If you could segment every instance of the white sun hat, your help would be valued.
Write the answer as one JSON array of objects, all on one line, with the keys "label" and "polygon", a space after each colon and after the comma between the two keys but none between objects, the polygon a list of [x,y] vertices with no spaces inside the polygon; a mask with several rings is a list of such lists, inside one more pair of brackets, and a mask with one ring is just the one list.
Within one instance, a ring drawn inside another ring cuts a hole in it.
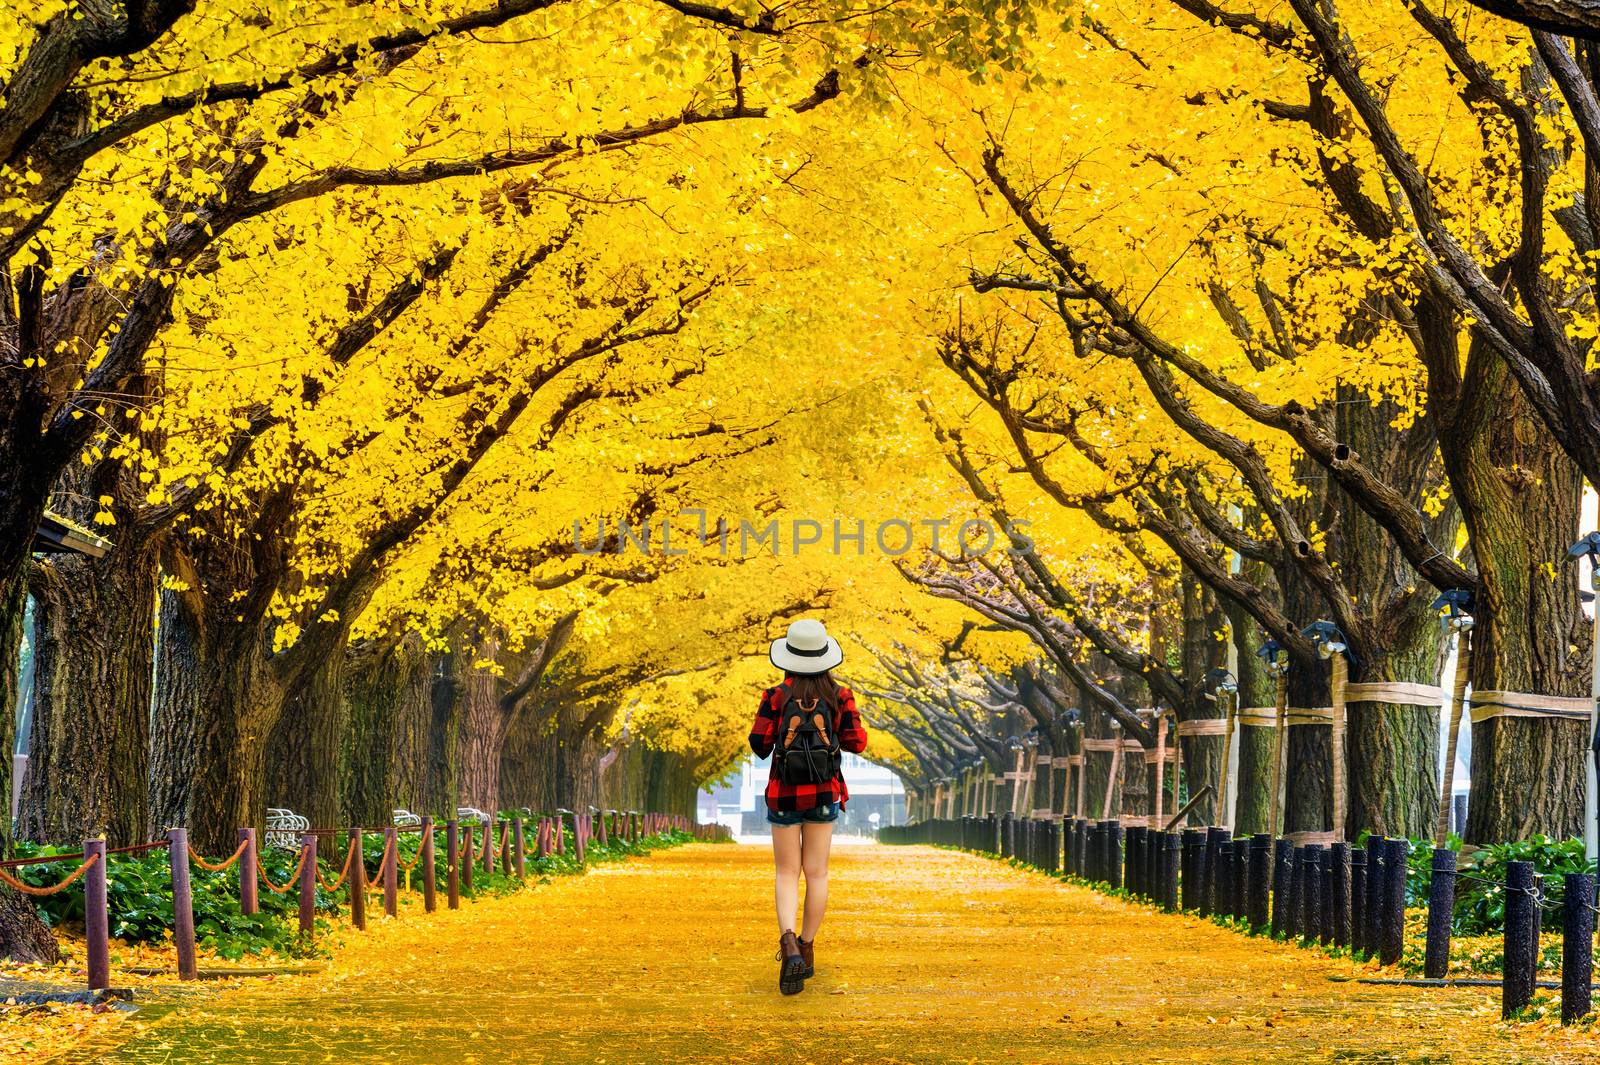
[{"label": "white sun hat", "polygon": [[828,636],[822,622],[811,619],[800,619],[790,624],[785,637],[772,642],[769,658],[774,665],[788,673],[801,674],[818,674],[836,667],[842,662],[843,654],[837,641]]}]

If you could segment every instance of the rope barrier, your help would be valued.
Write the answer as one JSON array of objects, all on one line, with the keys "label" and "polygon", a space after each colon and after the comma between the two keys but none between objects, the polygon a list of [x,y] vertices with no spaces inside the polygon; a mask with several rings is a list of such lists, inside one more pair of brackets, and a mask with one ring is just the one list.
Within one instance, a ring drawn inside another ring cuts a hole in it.
[{"label": "rope barrier", "polygon": [[309,848],[302,846],[299,853],[299,857],[293,870],[285,883],[281,886],[274,883],[270,878],[264,865],[258,865],[258,872],[260,879],[270,891],[276,894],[285,894],[296,886],[297,880],[306,860]]},{"label": "rope barrier", "polygon": [[407,873],[411,872],[420,862],[423,852],[423,848],[422,841],[419,840],[417,849],[409,863],[400,860],[397,853],[396,863],[399,869]]},{"label": "rope barrier", "polygon": [[347,856],[344,866],[336,880],[330,885],[323,877],[319,868],[317,872],[318,883],[322,886],[324,890],[331,893],[338,890],[344,883],[349,874],[356,851],[356,842],[353,837],[347,850]]},{"label": "rope barrier", "polygon": [[251,840],[247,839],[241,842],[235,852],[226,860],[218,864],[210,863],[191,846],[188,847],[188,853],[190,858],[203,869],[213,872],[222,872],[233,866],[241,857],[250,844]]},{"label": "rope barrier", "polygon": [[19,892],[35,897],[44,897],[53,895],[65,889],[86,873],[99,859],[99,855],[93,855],[84,860],[77,869],[56,885],[45,887],[39,887],[25,883],[0,870],[0,880]]},{"label": "rope barrier", "polygon": [[[78,852],[46,855],[22,859],[16,859],[0,862],[0,869],[15,868],[59,862],[83,860],[86,856],[82,851]],[[162,840],[149,843],[106,849],[106,855],[136,853],[168,847],[168,841]]]},{"label": "rope barrier", "polygon": [[368,879],[366,886],[368,891],[374,891],[381,890],[384,870],[390,855],[397,845],[397,837],[387,840],[383,851],[380,855],[377,865],[378,871],[376,875]]}]

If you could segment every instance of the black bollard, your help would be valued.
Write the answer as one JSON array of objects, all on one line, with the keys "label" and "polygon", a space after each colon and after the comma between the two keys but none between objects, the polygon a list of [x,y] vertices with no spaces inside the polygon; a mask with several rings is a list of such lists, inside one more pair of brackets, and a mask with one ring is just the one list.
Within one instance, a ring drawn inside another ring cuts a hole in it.
[{"label": "black bollard", "polygon": [[1281,838],[1274,841],[1272,880],[1272,906],[1271,933],[1274,937],[1287,936],[1289,932],[1290,892],[1292,884],[1293,843]]},{"label": "black bollard", "polygon": [[1083,819],[1074,819],[1072,833],[1072,871],[1076,877],[1085,878],[1087,874],[1086,867],[1086,846],[1088,827],[1088,822]]},{"label": "black bollard", "polygon": [[1175,912],[1179,907],[1179,897],[1178,890],[1180,865],[1183,852],[1182,836],[1178,833],[1169,831],[1160,833],[1162,882],[1162,906],[1168,912]]},{"label": "black bollard", "polygon": [[1404,914],[1409,842],[1405,839],[1386,840],[1383,929],[1380,956],[1381,964],[1390,965],[1397,964],[1403,951],[1404,931]]},{"label": "black bollard", "polygon": [[1318,865],[1317,878],[1320,888],[1320,920],[1317,927],[1318,940],[1321,946],[1329,946],[1333,944],[1335,918],[1334,909],[1333,868],[1331,845],[1319,849],[1317,856]]},{"label": "black bollard", "polygon": [[1530,931],[1537,927],[1537,906],[1533,863],[1522,861],[1511,861],[1507,863],[1504,939],[1503,949],[1502,1018],[1507,1020],[1528,1004],[1533,994],[1535,969],[1527,963],[1533,957],[1528,940]]},{"label": "black bollard", "polygon": [[1306,874],[1306,847],[1297,845],[1293,850],[1287,902],[1288,922],[1285,932],[1288,940],[1297,941],[1304,933],[1305,926]]},{"label": "black bollard", "polygon": [[1365,848],[1353,848],[1350,853],[1350,944],[1353,957],[1361,958],[1365,951],[1365,927],[1364,916],[1367,870],[1367,852]]},{"label": "black bollard", "polygon": [[1181,855],[1180,878],[1182,896],[1181,909],[1191,911],[1198,910],[1201,905],[1203,881],[1200,869],[1203,859],[1206,833],[1202,829],[1185,828],[1181,834]]},{"label": "black bollard", "polygon": [[1143,826],[1131,825],[1126,828],[1127,849],[1125,883],[1130,894],[1136,896],[1143,894],[1143,875],[1142,862],[1144,853],[1143,846],[1143,833],[1148,830]]},{"label": "black bollard", "polygon": [[1259,833],[1250,838],[1248,866],[1249,923],[1252,934],[1260,934],[1266,930],[1269,922],[1269,894],[1272,838],[1267,833]]},{"label": "black bollard", "polygon": [[1048,827],[1048,841],[1047,870],[1055,875],[1063,871],[1063,836],[1064,822],[1056,820],[1050,823]]},{"label": "black bollard", "polygon": [[1118,821],[1110,821],[1108,825],[1109,850],[1110,864],[1109,868],[1110,886],[1113,890],[1120,890],[1123,886],[1123,873],[1124,833],[1123,826]]},{"label": "black bollard", "polygon": [[1163,834],[1157,828],[1148,828],[1143,835],[1145,851],[1144,866],[1146,878],[1145,891],[1147,896],[1159,904],[1162,881],[1161,862],[1164,851]]},{"label": "black bollard", "polygon": [[1224,836],[1219,842],[1210,879],[1212,916],[1225,921],[1230,918],[1234,892],[1233,879],[1233,842],[1230,836]]},{"label": "black bollard", "polygon": [[1234,841],[1234,870],[1233,877],[1234,899],[1231,913],[1236,923],[1248,925],[1250,909],[1249,859],[1251,846],[1250,837],[1236,837]]},{"label": "black bollard", "polygon": [[1219,883],[1221,876],[1220,860],[1219,856],[1222,843],[1230,837],[1229,829],[1214,827],[1210,827],[1206,830],[1207,838],[1202,879],[1205,886],[1200,912],[1201,916],[1210,916],[1218,911],[1220,902],[1225,896],[1219,892]]},{"label": "black bollard", "polygon": [[1305,940],[1309,943],[1318,941],[1323,922],[1323,874],[1327,867],[1323,859],[1325,847],[1319,844],[1308,844],[1305,849],[1304,912],[1302,933]]},{"label": "black bollard", "polygon": [[1351,930],[1351,891],[1350,844],[1342,841],[1333,844],[1330,850],[1331,872],[1330,882],[1332,894],[1333,943],[1343,948],[1349,945]]},{"label": "black bollard", "polygon": [[1562,1024],[1571,1024],[1588,1015],[1592,1009],[1591,983],[1593,975],[1593,941],[1596,926],[1594,905],[1596,878],[1591,874],[1570,873],[1564,876],[1564,907],[1562,987]]},{"label": "black bollard", "polygon": [[1431,979],[1443,979],[1448,972],[1457,862],[1455,852],[1447,847],[1433,849],[1425,953],[1424,977]]},{"label": "black bollard", "polygon": [[1365,905],[1365,928],[1366,956],[1377,957],[1382,949],[1384,923],[1385,871],[1388,859],[1386,841],[1382,836],[1375,836],[1368,839],[1367,879]]}]

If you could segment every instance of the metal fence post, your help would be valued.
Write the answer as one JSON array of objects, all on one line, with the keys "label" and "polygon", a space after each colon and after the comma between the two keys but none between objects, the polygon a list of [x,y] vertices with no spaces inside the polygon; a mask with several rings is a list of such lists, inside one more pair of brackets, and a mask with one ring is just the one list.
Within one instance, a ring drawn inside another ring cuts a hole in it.
[{"label": "metal fence post", "polygon": [[298,916],[300,933],[308,936],[314,932],[315,910],[315,896],[317,885],[317,847],[318,839],[315,834],[306,833],[302,838],[303,859],[301,865],[298,888]]},{"label": "metal fence post", "polygon": [[174,944],[176,952],[178,975],[181,980],[192,980],[197,978],[196,950],[187,833],[185,828],[172,828],[167,831],[170,875],[173,897],[174,921]]},{"label": "metal fence post", "polygon": [[449,820],[447,824],[447,907],[453,910],[459,908],[459,821]]},{"label": "metal fence post", "polygon": [[257,913],[259,909],[258,894],[258,875],[257,868],[258,858],[255,828],[240,828],[238,832],[238,841],[246,846],[238,862],[238,881],[240,910],[241,914],[250,915]]},{"label": "metal fence post", "polygon": [[349,830],[351,845],[350,861],[351,865],[347,880],[349,887],[352,921],[353,925],[360,930],[366,930],[366,889],[367,885],[364,861],[364,842],[362,828],[354,827]]},{"label": "metal fence post", "polygon": [[423,817],[419,860],[422,866],[424,907],[426,913],[436,912],[436,873],[434,836],[435,828],[432,816]]},{"label": "metal fence post", "polygon": [[85,929],[87,942],[86,963],[88,987],[90,991],[102,990],[110,986],[109,937],[109,921],[107,891],[107,864],[106,845],[104,837],[85,841],[83,848],[85,861],[93,860],[84,877]]}]

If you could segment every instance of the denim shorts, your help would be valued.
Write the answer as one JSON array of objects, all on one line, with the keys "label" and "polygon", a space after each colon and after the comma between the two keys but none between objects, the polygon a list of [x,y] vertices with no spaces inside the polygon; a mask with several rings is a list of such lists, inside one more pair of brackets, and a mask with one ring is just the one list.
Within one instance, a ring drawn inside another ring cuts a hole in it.
[{"label": "denim shorts", "polygon": [[836,821],[841,809],[841,803],[829,802],[806,810],[775,812],[769,808],[766,814],[766,819],[769,824],[780,826],[794,826],[806,823],[828,823]]}]

